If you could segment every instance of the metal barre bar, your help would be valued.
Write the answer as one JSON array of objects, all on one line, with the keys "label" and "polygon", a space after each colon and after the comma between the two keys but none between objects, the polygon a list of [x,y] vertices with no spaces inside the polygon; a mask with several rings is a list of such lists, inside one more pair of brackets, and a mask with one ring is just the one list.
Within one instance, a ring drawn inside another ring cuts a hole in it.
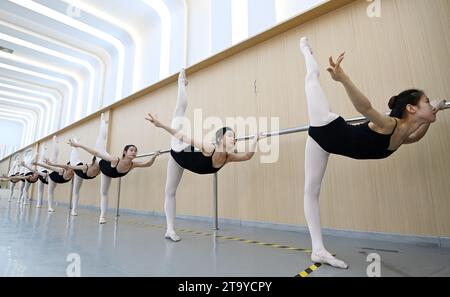
[{"label": "metal barre bar", "polygon": [[[150,152],[152,153],[141,154],[143,155],[139,155],[135,158],[140,158],[145,157],[152,156],[156,154],[156,152]],[[169,149],[164,150],[160,151],[161,154],[169,153],[171,150]]]},{"label": "metal barre bar", "polygon": [[[136,156],[136,158],[140,158],[145,157],[152,156],[156,154],[156,152],[150,152],[152,153],[148,153]],[[161,149],[160,154],[165,154],[170,152],[171,150],[172,149],[168,149],[164,150],[162,150]],[[194,150],[199,152],[201,150],[199,150],[195,148],[196,149]]]},{"label": "metal barre bar", "polygon": [[[272,131],[264,133],[263,134],[268,137],[270,137],[280,135],[285,135],[294,133],[303,132],[307,131],[309,128],[309,126],[300,126],[296,127],[284,129],[277,131]],[[349,123],[355,123],[362,122],[367,119],[364,117],[355,117],[357,118],[352,118],[345,121]],[[238,141],[247,140],[251,139],[255,137],[255,135],[250,135],[243,137],[235,139]]]},{"label": "metal barre bar", "polygon": [[[304,126],[300,126],[291,128],[284,129],[277,131],[272,131],[264,133],[263,134],[268,137],[270,137],[280,135],[284,135],[301,132],[307,131],[309,128],[308,124]],[[347,123],[351,123],[351,124],[365,121],[367,118],[363,116],[359,117],[357,117],[351,118],[346,120]],[[255,137],[255,135],[250,135],[242,137],[236,139],[236,141],[248,140],[251,139]],[[153,156],[156,152],[152,152],[146,154],[138,155],[137,158],[140,158],[149,156]],[[449,109],[450,107],[450,102],[448,99],[443,109]],[[165,149],[167,150],[163,150],[159,153],[163,154],[168,153],[172,150],[168,149]]]},{"label": "metal barre bar", "polygon": [[[213,208],[214,218],[213,223],[214,225],[213,230],[219,230],[218,223],[218,173],[215,173],[213,179]],[[309,126],[301,126],[297,127],[290,128],[274,131],[263,133],[268,137],[279,135],[284,135],[301,132],[306,132],[309,128]],[[367,118],[363,116],[358,117],[347,119],[346,122],[351,124],[365,121]],[[119,214],[120,188],[121,178],[119,180],[118,200],[117,207],[117,218]],[[250,135],[244,137],[238,138],[235,140],[239,141],[252,139],[256,135]],[[146,154],[138,155],[137,158],[145,157],[149,156],[153,156],[156,152],[152,152]],[[443,109],[450,109],[450,101],[447,100]],[[167,149],[160,152],[162,154],[168,153],[172,150]]]},{"label": "metal barre bar", "polygon": [[[279,130],[280,131],[274,131],[263,133],[265,136],[270,137],[279,135],[283,135],[301,132],[307,131],[309,128],[309,126],[300,126],[296,127]],[[363,122],[368,119],[367,118],[363,116],[359,117],[357,117],[351,118],[346,120],[346,122],[351,124]],[[247,140],[251,139],[255,137],[255,135],[250,135],[243,137],[235,139],[238,141]],[[443,109],[449,109],[450,107],[450,101],[448,100],[447,100]],[[390,113],[385,113],[388,114]]]},{"label": "metal barre bar", "polygon": [[218,223],[218,173],[216,172],[213,177],[213,205],[214,221],[214,225],[213,230],[219,230]]},{"label": "metal barre bar", "polygon": [[69,197],[70,195],[69,204],[69,217],[71,216],[72,206],[73,197],[74,185],[74,176],[71,181],[70,193]]},{"label": "metal barre bar", "polygon": [[120,205],[121,188],[121,183],[122,179],[121,177],[118,178],[118,182],[117,186],[118,186],[117,198],[116,215],[116,219],[117,221],[120,215],[119,213]]}]

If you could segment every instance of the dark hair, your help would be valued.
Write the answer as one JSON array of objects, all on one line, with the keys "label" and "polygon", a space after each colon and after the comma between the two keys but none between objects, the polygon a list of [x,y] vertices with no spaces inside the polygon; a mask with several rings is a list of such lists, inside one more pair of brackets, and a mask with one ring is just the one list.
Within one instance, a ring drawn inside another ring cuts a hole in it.
[{"label": "dark hair", "polygon": [[406,108],[407,105],[410,104],[415,106],[419,103],[420,99],[424,93],[423,91],[415,89],[410,89],[400,93],[399,95],[392,97],[389,101],[388,105],[391,110],[390,116],[393,117],[402,118],[404,115]]},{"label": "dark hair", "polygon": [[92,166],[94,164],[96,160],[96,156],[93,156],[91,164]]},{"label": "dark hair", "polygon": [[225,135],[227,131],[232,131],[234,133],[233,129],[232,129],[229,127],[224,127],[216,131],[215,139],[216,143],[218,143],[222,140],[224,135]]},{"label": "dark hair", "polygon": [[137,147],[135,145],[129,144],[130,145],[126,145],[124,148],[123,152],[124,152],[122,157],[125,157],[125,152],[126,152],[132,147],[136,148],[136,152],[137,151]]}]

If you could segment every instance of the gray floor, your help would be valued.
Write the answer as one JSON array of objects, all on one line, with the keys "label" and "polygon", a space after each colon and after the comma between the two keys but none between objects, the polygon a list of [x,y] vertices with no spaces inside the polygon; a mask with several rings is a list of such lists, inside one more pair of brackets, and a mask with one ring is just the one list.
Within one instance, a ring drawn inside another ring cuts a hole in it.
[{"label": "gray floor", "polygon": [[[80,255],[82,276],[278,276],[292,277],[311,265],[308,252],[271,247],[255,243],[247,243],[232,239],[219,238],[212,236],[211,223],[192,220],[177,220],[177,227],[181,229],[190,229],[179,233],[183,240],[177,244],[163,239],[165,222],[163,217],[128,214],[122,214],[119,220],[115,221],[111,213],[107,225],[98,225],[98,211],[80,208],[78,217],[68,217],[67,206],[56,207],[56,213],[48,214],[46,208],[37,210],[34,204],[19,207],[14,199],[12,203],[7,203],[7,192],[0,189],[0,276],[65,276],[68,265],[67,256],[72,253]],[[367,240],[343,238],[328,236],[324,239],[330,250],[346,261],[351,267],[347,270],[341,270],[326,266],[321,266],[308,277],[333,276],[366,276],[366,269],[369,264],[366,260],[367,254],[375,252],[381,256],[381,276],[450,276],[450,249]],[[311,246],[308,234],[298,232],[274,230],[252,227],[243,227],[233,224],[222,224],[220,230],[215,234],[306,249]],[[195,234],[196,230],[207,234]]]}]

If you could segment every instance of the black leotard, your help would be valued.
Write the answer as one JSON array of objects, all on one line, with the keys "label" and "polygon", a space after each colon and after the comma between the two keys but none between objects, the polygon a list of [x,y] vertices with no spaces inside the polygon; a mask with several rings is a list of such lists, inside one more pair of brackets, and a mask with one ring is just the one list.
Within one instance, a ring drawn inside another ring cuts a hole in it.
[{"label": "black leotard", "polygon": [[390,143],[391,137],[395,131],[398,123],[396,118],[396,124],[394,129],[391,134],[387,135],[378,133],[369,128],[369,122],[367,122],[357,125],[348,124],[342,117],[338,117],[337,119],[324,126],[309,128],[309,134],[323,149],[329,153],[341,155],[356,159],[381,159],[386,158],[396,151],[388,150]]},{"label": "black leotard", "polygon": [[215,148],[212,154],[208,157],[203,155],[203,153],[195,150],[194,146],[190,146],[190,147],[182,151],[178,152],[171,150],[171,155],[176,162],[183,168],[199,174],[212,174],[218,172],[223,166],[223,165],[219,168],[213,167],[212,157],[215,151]]},{"label": "black leotard", "polygon": [[[89,180],[92,179],[93,179],[98,175],[90,177],[87,174],[88,168],[89,170],[89,166],[88,164],[78,163],[77,166],[84,165],[86,165],[86,172],[83,172],[83,170],[74,170],[75,174],[83,179]],[[94,161],[95,163],[95,158]]]},{"label": "black leotard", "polygon": [[58,174],[60,173],[53,171],[55,172],[50,173],[49,176],[52,181],[59,184],[63,184],[68,182],[72,179],[66,180],[65,180],[63,176],[65,174]]},{"label": "black leotard", "polygon": [[[18,176],[21,174],[18,172],[10,176],[10,178],[13,177]],[[11,180],[9,181],[15,184],[19,182],[20,180],[13,181]]]},{"label": "black leotard", "polygon": [[[29,172],[24,176],[32,176],[34,173],[33,172]],[[30,181],[29,179],[27,180],[28,182],[33,184],[33,183],[37,182],[38,179],[37,179],[33,181]]]},{"label": "black leotard", "polygon": [[[47,178],[45,178],[40,175],[39,174],[39,179],[42,183],[47,184],[48,184],[48,176],[47,174]],[[43,170],[42,173],[48,173],[48,172],[47,170]]]},{"label": "black leotard", "polygon": [[112,167],[110,161],[100,160],[100,162],[99,163],[101,172],[105,175],[112,178],[117,178],[122,177],[128,174],[129,171],[133,165],[132,164],[130,168],[127,172],[121,173],[120,174],[117,170],[117,165],[119,164],[120,160],[120,158],[118,158],[118,161],[116,167]]}]

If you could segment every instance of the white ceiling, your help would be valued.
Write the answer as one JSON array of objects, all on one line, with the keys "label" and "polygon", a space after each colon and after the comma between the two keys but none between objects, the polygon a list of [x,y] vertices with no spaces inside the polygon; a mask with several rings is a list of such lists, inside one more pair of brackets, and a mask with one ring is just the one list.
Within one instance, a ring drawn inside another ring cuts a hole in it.
[{"label": "white ceiling", "polygon": [[[100,108],[131,94],[175,72],[180,68],[213,54],[212,49],[216,50],[215,41],[222,48],[230,46],[231,36],[226,36],[221,32],[231,32],[231,30],[213,32],[211,19],[216,10],[221,14],[221,9],[213,9],[213,5],[226,5],[234,7],[237,0],[0,0],[0,46],[13,49],[15,53],[11,54],[0,51],[0,120],[22,125],[21,143],[10,150],[24,146],[94,112]],[[280,21],[307,7],[314,5],[324,0],[295,1],[291,0],[248,0],[246,8],[254,14],[260,10],[260,19],[269,15],[275,20]],[[236,16],[227,15],[222,26],[236,25]],[[0,140],[0,158],[6,154]],[[248,32],[248,16],[243,16],[247,22],[244,32]],[[214,34],[222,36],[222,41],[212,38]]]}]

